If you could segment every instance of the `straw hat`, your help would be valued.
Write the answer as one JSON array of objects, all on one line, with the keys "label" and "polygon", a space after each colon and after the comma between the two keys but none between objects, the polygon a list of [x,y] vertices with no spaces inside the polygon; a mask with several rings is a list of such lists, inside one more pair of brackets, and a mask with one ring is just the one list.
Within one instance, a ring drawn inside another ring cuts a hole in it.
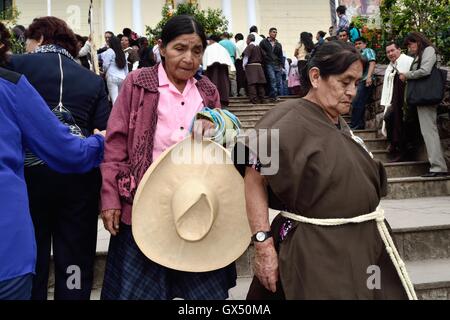
[{"label": "straw hat", "polygon": [[228,151],[218,144],[211,141],[194,142],[190,137],[167,149],[148,169],[139,185],[134,201],[132,217],[132,229],[134,238],[141,251],[152,261],[172,269],[193,272],[204,272],[219,269],[228,265],[240,257],[246,251],[251,239],[251,233],[246,215],[243,179],[233,165]]}]

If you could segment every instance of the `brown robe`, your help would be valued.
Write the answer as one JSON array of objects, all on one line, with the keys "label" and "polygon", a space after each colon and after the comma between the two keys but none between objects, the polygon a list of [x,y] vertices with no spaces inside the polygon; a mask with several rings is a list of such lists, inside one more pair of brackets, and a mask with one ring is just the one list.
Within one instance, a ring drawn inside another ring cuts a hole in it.
[{"label": "brown robe", "polygon": [[205,74],[217,88],[219,92],[221,104],[223,106],[228,106],[229,102],[230,85],[229,76],[228,66],[224,64],[215,63],[209,66],[205,72]]},{"label": "brown robe", "polygon": [[253,44],[251,44],[246,47],[242,55],[248,57],[248,62],[245,68],[245,71],[248,85],[259,84],[266,84],[266,80],[262,66],[263,59],[263,55],[260,47]]},{"label": "brown robe", "polygon": [[[344,120],[340,118],[341,130],[334,125],[319,106],[304,99],[298,99],[283,103],[266,114],[255,127],[259,129],[279,129],[280,167],[276,174],[266,176],[269,187],[269,206],[275,209],[284,210],[312,218],[349,218],[370,213],[376,209],[387,188],[387,180],[384,168],[380,162],[373,160],[363,148],[351,138],[348,127]],[[293,222],[294,227],[282,242],[279,235],[280,227],[287,219],[278,215],[272,223],[272,227],[279,256],[279,270],[281,285],[276,295],[264,289],[255,277],[250,289],[247,299],[272,299],[276,298],[297,299],[406,299],[407,297],[396,271],[386,251],[375,221],[331,227],[319,226]],[[367,286],[367,282],[372,273],[368,272],[368,268],[375,265],[381,268],[381,289],[370,290]]]}]

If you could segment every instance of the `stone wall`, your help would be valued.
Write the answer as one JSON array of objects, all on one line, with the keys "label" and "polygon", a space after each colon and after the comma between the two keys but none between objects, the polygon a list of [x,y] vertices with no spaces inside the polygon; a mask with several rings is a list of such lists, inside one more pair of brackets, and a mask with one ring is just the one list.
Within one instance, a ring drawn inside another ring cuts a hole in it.
[{"label": "stone wall", "polygon": [[[367,106],[366,111],[366,129],[377,129],[381,131],[384,108],[380,104],[381,95],[383,84],[384,73],[387,66],[385,65],[377,65],[375,70],[376,80],[375,88],[372,95],[371,100]],[[444,153],[448,164],[450,164],[450,69],[448,68],[448,75],[445,94],[444,98],[438,110],[438,124],[439,132]]]}]

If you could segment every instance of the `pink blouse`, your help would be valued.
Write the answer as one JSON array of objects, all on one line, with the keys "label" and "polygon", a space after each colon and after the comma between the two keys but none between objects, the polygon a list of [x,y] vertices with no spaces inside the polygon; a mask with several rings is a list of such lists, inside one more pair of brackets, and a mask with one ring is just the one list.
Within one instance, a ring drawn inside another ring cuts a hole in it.
[{"label": "pink blouse", "polygon": [[165,150],[185,138],[189,133],[190,128],[195,115],[203,109],[203,100],[196,85],[197,80],[193,78],[189,79],[182,94],[169,80],[161,63],[158,69],[158,75],[159,85],[158,89],[160,96],[157,110],[158,114],[158,120],[154,138],[153,161],[156,161],[161,154]]}]

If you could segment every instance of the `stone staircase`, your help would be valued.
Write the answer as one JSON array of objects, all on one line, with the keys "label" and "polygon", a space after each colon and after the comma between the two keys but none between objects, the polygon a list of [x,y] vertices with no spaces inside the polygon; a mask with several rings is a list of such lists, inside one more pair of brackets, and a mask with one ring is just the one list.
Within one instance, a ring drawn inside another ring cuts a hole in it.
[{"label": "stone staircase", "polygon": [[[388,176],[389,194],[382,202],[388,220],[392,228],[399,251],[405,261],[418,295],[420,299],[443,299],[450,300],[450,178],[421,178],[420,176],[428,171],[429,166],[427,161],[416,161],[399,163],[384,163]],[[246,98],[232,98],[228,110],[237,115],[243,124],[244,129],[253,128],[256,122],[270,109],[276,107],[277,104],[251,105]],[[251,265],[255,249],[251,246],[237,261],[238,285],[230,291],[230,299],[240,300],[245,298],[253,273]],[[103,229],[103,224],[99,221],[99,231],[94,284],[92,299],[98,299],[100,295],[109,240],[109,234]],[[376,158],[387,161],[387,140],[377,135],[377,130],[363,130],[354,132],[363,139]],[[51,298],[53,288],[51,275],[50,282],[49,297]],[[271,220],[278,212],[271,211]],[[291,99],[296,97],[283,97],[282,100]]]}]

